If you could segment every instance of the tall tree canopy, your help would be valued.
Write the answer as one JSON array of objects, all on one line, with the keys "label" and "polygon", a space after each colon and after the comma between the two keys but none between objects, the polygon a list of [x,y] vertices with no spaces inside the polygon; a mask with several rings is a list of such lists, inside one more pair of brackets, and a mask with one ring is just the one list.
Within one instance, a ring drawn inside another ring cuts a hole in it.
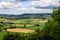
[{"label": "tall tree canopy", "polygon": [[60,24],[60,7],[58,7],[58,8],[53,10],[52,18]]},{"label": "tall tree canopy", "polygon": [[59,26],[60,22],[60,7],[58,7],[58,8],[53,10],[52,19],[48,20],[48,22],[44,25],[46,26],[42,28],[43,34],[43,39],[46,40],[60,40],[60,24]]}]

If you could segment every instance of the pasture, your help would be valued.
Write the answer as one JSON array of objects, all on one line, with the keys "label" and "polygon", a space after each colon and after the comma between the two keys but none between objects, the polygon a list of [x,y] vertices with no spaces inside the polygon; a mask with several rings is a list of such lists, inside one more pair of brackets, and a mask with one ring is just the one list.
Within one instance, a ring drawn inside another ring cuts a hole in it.
[{"label": "pasture", "polygon": [[[47,21],[48,20],[36,19],[26,19],[14,20],[9,20],[0,18],[0,28],[4,29],[2,30],[7,30],[7,32],[11,32],[24,33],[31,33],[35,31],[36,29],[40,28],[40,29],[44,26]],[[2,40],[4,35],[6,34],[6,31],[0,31],[0,40]]]},{"label": "pasture", "polygon": [[44,25],[47,21],[48,20],[36,19],[27,19],[15,20],[11,20],[3,19],[5,20],[1,20],[0,22],[4,22],[1,24],[5,25],[1,28],[8,28],[12,27],[13,29],[13,27],[18,28],[22,28],[34,30],[38,28],[40,28],[44,26]]}]

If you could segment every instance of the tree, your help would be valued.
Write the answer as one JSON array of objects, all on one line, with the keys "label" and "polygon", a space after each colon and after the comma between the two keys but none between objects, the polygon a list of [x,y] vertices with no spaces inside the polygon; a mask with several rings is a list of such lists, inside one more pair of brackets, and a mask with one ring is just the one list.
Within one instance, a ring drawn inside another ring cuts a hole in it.
[{"label": "tree", "polygon": [[47,39],[52,40],[56,40],[60,39],[59,36],[60,38],[60,33],[59,35],[60,31],[60,27],[58,23],[59,22],[57,22],[53,20],[51,22],[51,20],[47,22],[45,27],[41,30],[43,30],[43,37],[45,40],[49,40]]},{"label": "tree", "polygon": [[40,24],[35,24],[35,26],[40,26]]},{"label": "tree", "polygon": [[4,24],[0,23],[0,31],[2,31],[4,26]]},{"label": "tree", "polygon": [[60,24],[60,7],[56,8],[58,9],[53,10],[52,18]]},{"label": "tree", "polygon": [[42,38],[40,28],[36,29],[36,31],[28,36],[28,40],[42,40]]},{"label": "tree", "polygon": [[54,10],[52,15],[52,19],[48,20],[48,22],[44,25],[46,26],[42,28],[42,31],[43,35],[42,33],[43,40],[60,40],[60,24],[59,26],[60,22],[60,6],[59,8]]},{"label": "tree", "polygon": [[26,24],[24,24],[24,27],[26,27]]}]

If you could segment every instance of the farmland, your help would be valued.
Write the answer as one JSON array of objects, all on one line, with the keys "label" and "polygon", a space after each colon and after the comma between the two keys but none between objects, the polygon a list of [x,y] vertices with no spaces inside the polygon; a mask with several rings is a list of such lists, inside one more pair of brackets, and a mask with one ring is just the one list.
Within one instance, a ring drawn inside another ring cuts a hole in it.
[{"label": "farmland", "polygon": [[[14,32],[25,33],[29,33],[35,31],[35,30],[44,26],[45,22],[47,22],[47,20],[37,19],[27,19],[15,20],[9,20],[0,18],[0,24],[3,24],[5,26],[0,26],[0,28],[5,29],[6,27],[8,32]],[[2,31],[4,32],[0,32],[0,40],[2,40],[3,35],[6,34],[6,31]],[[8,24],[9,22],[12,23],[14,24]],[[1,23],[2,22],[4,23]],[[11,29],[10,30],[10,28],[11,28]],[[14,28],[16,29],[13,29]],[[13,30],[14,31],[12,31],[12,30]]]},{"label": "farmland", "polygon": [[[45,24],[45,22],[47,22],[47,20],[41,20],[41,19],[25,19],[23,20],[22,18],[21,20],[8,20],[6,19],[6,20],[4,19],[3,21],[1,20],[1,22],[4,22],[2,24],[4,24],[4,28],[10,28],[12,26],[12,27],[16,27],[16,28],[25,28],[25,29],[32,29],[33,30],[33,29],[37,29],[39,27],[43,26]],[[12,23],[11,25],[10,23]],[[25,25],[26,27],[24,27]],[[5,23],[5,24],[4,23]]]},{"label": "farmland", "polygon": [[[44,15],[44,18],[41,17],[38,17],[35,14],[34,16],[31,16],[31,15],[28,16],[26,15],[27,16],[21,19],[18,16],[14,16],[14,15],[11,16],[11,15],[10,16],[9,15],[7,16],[7,15],[0,15],[0,40],[2,40],[4,35],[7,34],[7,32],[10,32],[11,33],[12,32],[12,33],[23,33],[24,34],[34,33],[39,28],[39,29],[42,29],[42,28],[48,20],[49,19],[49,16],[48,17],[46,15]],[[30,18],[27,18],[27,17],[31,16]],[[45,18],[45,16],[48,18]],[[17,17],[19,18],[17,19]],[[25,15],[25,14],[24,15]],[[39,16],[39,15],[38,15]],[[35,17],[36,17],[36,18]]]}]

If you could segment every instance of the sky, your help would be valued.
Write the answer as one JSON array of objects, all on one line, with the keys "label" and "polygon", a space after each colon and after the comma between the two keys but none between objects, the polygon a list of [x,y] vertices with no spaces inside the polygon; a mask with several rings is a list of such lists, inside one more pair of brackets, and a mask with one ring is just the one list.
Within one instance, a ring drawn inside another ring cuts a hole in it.
[{"label": "sky", "polygon": [[0,14],[14,14],[14,15],[27,13],[52,13],[52,11],[53,7],[57,7],[60,6],[60,3],[57,1],[60,1],[60,0],[0,0]]}]

